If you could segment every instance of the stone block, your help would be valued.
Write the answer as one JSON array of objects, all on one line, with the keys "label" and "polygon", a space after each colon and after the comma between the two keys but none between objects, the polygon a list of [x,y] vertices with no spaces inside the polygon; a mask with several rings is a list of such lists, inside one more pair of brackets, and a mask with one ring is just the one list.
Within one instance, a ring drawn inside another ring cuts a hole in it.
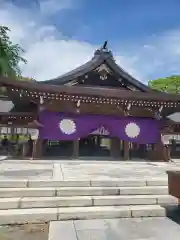
[{"label": "stone block", "polygon": [[118,195],[119,193],[119,189],[115,187],[96,187],[65,187],[63,188],[58,188],[57,191],[57,196],[90,196],[107,195]]},{"label": "stone block", "polygon": [[0,191],[0,198],[5,198],[22,197],[42,197],[55,196],[55,188],[1,188]]},{"label": "stone block", "polygon": [[131,179],[120,179],[118,180],[92,180],[91,182],[91,186],[94,187],[125,187],[129,186],[133,187],[138,186],[136,187],[142,186],[146,186],[146,182],[145,180]]},{"label": "stone block", "polygon": [[138,217],[136,218],[145,217],[164,217],[166,216],[166,212],[165,208],[162,207],[157,205],[147,205],[143,206],[142,205],[138,206],[132,206],[130,207],[131,211],[132,217]]},{"label": "stone block", "polygon": [[78,180],[74,179],[76,180],[64,180],[61,182],[61,186],[59,187],[90,187],[90,180]]},{"label": "stone block", "polygon": [[52,187],[59,187],[61,185],[61,181],[58,181],[50,179],[45,179],[47,180],[29,180],[28,184],[29,188],[37,188]]},{"label": "stone block", "polygon": [[59,208],[58,220],[68,220],[87,219],[92,219],[113,218],[126,218],[131,217],[131,213],[130,208],[125,206],[119,207],[109,206],[111,207],[105,206],[107,207],[88,207],[82,208],[84,207],[65,208]]},{"label": "stone block", "polygon": [[63,180],[54,180],[51,179],[47,180],[29,180],[28,185],[28,186],[33,188],[38,187],[89,187],[90,185],[90,181],[76,181],[78,180],[73,181],[67,180],[69,181]]},{"label": "stone block", "polygon": [[149,186],[168,186],[168,179],[167,178],[165,179],[150,179],[146,180],[146,185]]},{"label": "stone block", "polygon": [[133,196],[129,195],[131,196],[93,196],[93,202],[94,206],[109,206],[130,205],[145,205],[150,204],[148,205],[156,204],[157,202],[155,197],[151,196],[147,196],[141,195],[137,196]]},{"label": "stone block", "polygon": [[157,196],[157,203],[160,205],[165,205],[163,206],[172,205],[177,205],[178,203],[178,199],[170,195],[160,195],[162,196]]},{"label": "stone block", "polygon": [[15,209],[19,208],[19,206],[20,198],[0,198],[0,208],[1,210],[6,209]]},{"label": "stone block", "polygon": [[1,178],[0,183],[0,188],[21,188],[25,187],[23,188],[27,187],[28,180],[16,180],[18,179],[11,180],[13,179],[9,180],[2,180]]},{"label": "stone block", "polygon": [[50,221],[57,220],[58,210],[57,208],[43,208],[39,209],[35,208],[37,209],[18,209],[4,210],[0,210],[0,225],[15,224],[34,223],[42,223]]},{"label": "stone block", "polygon": [[121,187],[120,190],[120,195],[149,195],[147,194],[152,195],[161,195],[168,194],[168,187],[166,186],[147,186],[145,187]]},{"label": "stone block", "polygon": [[22,198],[20,203],[20,207],[23,208],[43,208],[62,207],[83,207],[92,206],[92,199],[91,197],[83,196],[81,197],[50,197],[32,198]]}]

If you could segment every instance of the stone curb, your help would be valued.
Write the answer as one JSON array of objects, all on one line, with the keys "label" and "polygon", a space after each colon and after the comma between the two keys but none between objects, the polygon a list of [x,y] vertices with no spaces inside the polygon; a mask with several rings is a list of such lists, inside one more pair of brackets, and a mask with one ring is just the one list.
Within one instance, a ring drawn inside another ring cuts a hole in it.
[{"label": "stone curb", "polygon": [[52,187],[32,188],[0,188],[0,198],[4,198],[23,197],[50,197],[57,196],[61,197],[74,196],[97,196],[118,195],[167,195],[168,193],[168,187],[162,186],[146,186],[144,187],[68,187],[56,188]]},{"label": "stone curb", "polygon": [[0,210],[0,225],[15,224],[38,223],[61,220],[66,220],[89,219],[93,219],[100,218],[98,219],[111,218],[120,218],[143,217],[163,217],[167,214],[164,208],[157,205],[140,205],[138,206],[124,206],[116,207],[112,206],[96,207],[83,207],[61,208],[45,208],[23,209]]},{"label": "stone curb", "polygon": [[10,179],[12,180],[6,179],[1,179],[0,182],[0,188],[6,188],[11,187],[9,188],[15,187],[13,188],[24,187],[75,187],[126,187],[131,186],[131,187],[152,186],[165,186],[169,185],[167,179],[163,178],[164,179],[155,179],[157,178],[151,179],[138,180],[135,178],[131,179],[127,179],[111,180],[59,180],[54,179],[35,180],[20,179],[22,180],[15,179]]},{"label": "stone curb", "polygon": [[122,206],[133,205],[131,206],[138,205],[165,205],[163,206],[170,205],[177,205],[178,203],[177,199],[171,196],[165,195],[139,195],[135,196],[84,196],[62,197],[34,197],[12,198],[0,198],[0,210],[17,209],[40,208],[52,208],[65,207],[67,208],[76,207],[109,206]]},{"label": "stone curb", "polygon": [[100,218],[98,219],[105,218],[122,218],[141,217],[164,217],[166,214],[165,209],[157,205],[149,205],[143,206],[145,205],[141,205],[137,206],[112,206],[106,207],[108,206],[99,207],[73,208],[59,208],[58,220],[68,220],[93,219]]}]

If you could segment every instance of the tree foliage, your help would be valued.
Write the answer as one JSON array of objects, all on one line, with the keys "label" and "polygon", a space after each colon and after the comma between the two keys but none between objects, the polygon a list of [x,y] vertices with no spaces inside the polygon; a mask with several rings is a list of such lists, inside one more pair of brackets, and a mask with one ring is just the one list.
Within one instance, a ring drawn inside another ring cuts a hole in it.
[{"label": "tree foliage", "polygon": [[153,80],[149,81],[148,85],[153,89],[159,91],[161,91],[174,94],[180,94],[180,75],[175,75],[173,76],[172,76],[164,78],[160,78]]},{"label": "tree foliage", "polygon": [[21,76],[21,72],[19,67],[19,63],[21,62],[26,63],[26,60],[20,55],[24,52],[22,48],[17,44],[13,44],[10,40],[9,35],[8,37],[9,28],[4,26],[0,26],[0,75],[2,76],[6,76],[14,78]]},{"label": "tree foliage", "polygon": [[28,77],[22,76],[18,76],[17,80],[24,81],[37,81],[35,79]]}]

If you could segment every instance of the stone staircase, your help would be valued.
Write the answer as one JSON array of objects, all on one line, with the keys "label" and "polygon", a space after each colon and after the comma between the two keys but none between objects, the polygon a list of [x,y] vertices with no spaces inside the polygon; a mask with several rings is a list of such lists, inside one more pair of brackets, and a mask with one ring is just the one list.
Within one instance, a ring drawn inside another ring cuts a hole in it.
[{"label": "stone staircase", "polygon": [[66,220],[104,218],[120,218],[143,217],[158,217],[165,216],[166,214],[165,206],[177,204],[177,200],[168,195],[167,179],[161,179],[140,180],[134,179],[122,179],[115,181],[98,180],[90,181],[79,181],[75,180],[68,181],[46,180],[0,180],[0,224],[12,224],[32,222],[45,222],[53,220]]}]

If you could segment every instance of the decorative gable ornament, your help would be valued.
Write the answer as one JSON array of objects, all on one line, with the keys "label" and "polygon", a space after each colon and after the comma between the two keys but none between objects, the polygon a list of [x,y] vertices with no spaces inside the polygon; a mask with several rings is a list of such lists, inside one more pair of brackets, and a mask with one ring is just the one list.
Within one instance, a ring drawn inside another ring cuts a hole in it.
[{"label": "decorative gable ornament", "polygon": [[101,81],[102,80],[106,80],[108,76],[109,75],[113,72],[108,68],[106,64],[103,64],[101,65],[97,68],[94,70],[99,73]]}]

